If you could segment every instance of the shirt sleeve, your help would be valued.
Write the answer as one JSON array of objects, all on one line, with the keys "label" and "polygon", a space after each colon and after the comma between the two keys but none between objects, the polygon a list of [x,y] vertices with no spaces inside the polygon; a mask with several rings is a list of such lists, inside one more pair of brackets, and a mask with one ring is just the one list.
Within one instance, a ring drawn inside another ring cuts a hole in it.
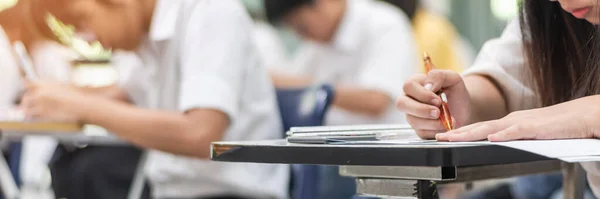
[{"label": "shirt sleeve", "polygon": [[523,46],[520,28],[518,20],[513,20],[507,27],[499,39],[493,39],[485,43],[475,61],[474,65],[465,72],[462,76],[479,75],[489,77],[495,82],[507,100],[507,106],[511,112],[520,110],[536,108],[539,104],[531,87],[531,82],[526,78],[527,70],[524,64],[524,55]]},{"label": "shirt sleeve", "polygon": [[410,26],[407,22],[396,25],[387,30],[374,42],[367,47],[364,61],[358,74],[358,81],[361,86],[366,88],[379,90],[385,92],[389,97],[393,99],[402,94],[402,85],[409,77],[417,72],[416,67],[418,62],[416,52],[417,50]]},{"label": "shirt sleeve", "polygon": [[186,111],[197,108],[204,109],[215,109],[227,114],[232,123],[238,114],[244,76],[244,71],[251,70],[246,67],[258,60],[253,59],[251,32],[251,21],[237,1],[214,1],[204,5],[209,7],[199,7],[200,11],[194,11],[189,20],[186,32],[180,51],[182,56],[180,61],[181,69],[180,73],[181,83],[180,87],[179,110]]}]

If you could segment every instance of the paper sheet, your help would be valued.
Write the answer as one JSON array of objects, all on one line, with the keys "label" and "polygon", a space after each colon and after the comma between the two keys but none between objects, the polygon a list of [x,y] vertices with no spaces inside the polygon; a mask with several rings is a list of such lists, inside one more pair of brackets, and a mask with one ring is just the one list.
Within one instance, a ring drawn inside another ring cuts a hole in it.
[{"label": "paper sheet", "polygon": [[492,145],[498,145],[535,153],[546,157],[558,159],[568,162],[581,162],[600,161],[600,139],[582,139],[560,140],[531,140],[504,142],[491,142],[487,141],[471,142],[439,142],[432,140],[423,140],[421,139],[413,133],[412,135],[402,134],[402,139],[395,139],[376,141],[355,141],[340,143],[338,144],[367,145],[403,145],[426,146],[446,146],[450,145],[455,146],[469,146]]}]

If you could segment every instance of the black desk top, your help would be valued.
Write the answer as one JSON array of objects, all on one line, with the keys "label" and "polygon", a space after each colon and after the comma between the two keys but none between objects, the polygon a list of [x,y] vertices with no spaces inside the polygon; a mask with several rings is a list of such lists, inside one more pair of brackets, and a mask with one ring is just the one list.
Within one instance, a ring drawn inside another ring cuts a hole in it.
[{"label": "black desk top", "polygon": [[269,141],[214,142],[211,147],[211,157],[212,161],[235,162],[270,163],[295,164],[341,165],[386,166],[430,166],[434,167],[445,166],[471,166],[505,164],[550,160],[549,158],[528,152],[496,145],[323,145],[291,144],[284,140],[273,140]]}]

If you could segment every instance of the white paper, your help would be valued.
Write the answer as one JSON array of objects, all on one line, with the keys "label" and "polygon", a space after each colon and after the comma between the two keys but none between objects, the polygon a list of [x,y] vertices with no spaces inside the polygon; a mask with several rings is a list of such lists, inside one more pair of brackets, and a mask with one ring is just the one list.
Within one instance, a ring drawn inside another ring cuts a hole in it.
[{"label": "white paper", "polygon": [[600,156],[600,140],[594,139],[573,139],[569,140],[546,140],[524,141],[498,142],[492,144],[494,144],[509,147],[526,151],[552,158],[557,158],[557,159],[573,157],[596,156]]}]

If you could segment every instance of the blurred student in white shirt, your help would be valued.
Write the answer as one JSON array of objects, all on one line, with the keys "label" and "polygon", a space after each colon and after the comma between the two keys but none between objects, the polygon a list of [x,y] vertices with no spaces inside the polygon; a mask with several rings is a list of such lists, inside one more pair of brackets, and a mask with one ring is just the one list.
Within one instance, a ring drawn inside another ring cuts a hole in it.
[{"label": "blurred student in white shirt", "polygon": [[[381,124],[389,123],[396,124],[405,122],[403,114],[395,110],[393,104],[395,98],[402,94],[396,87],[417,71],[417,48],[412,34],[411,25],[407,17],[397,8],[387,3],[369,0],[265,0],[265,10],[267,18],[272,24],[288,26],[306,41],[299,48],[290,64],[283,64],[271,69],[271,75],[276,87],[303,87],[318,83],[329,83],[335,87],[334,107],[327,113],[325,125]],[[335,167],[323,167],[321,187],[320,198],[350,198],[355,192],[353,179],[340,178]]]},{"label": "blurred student in white shirt", "polygon": [[403,115],[394,110],[393,101],[399,94],[397,87],[411,75],[416,72],[417,59],[416,50],[412,35],[411,26],[406,16],[398,9],[386,3],[368,0],[266,0],[265,5],[267,18],[274,24],[282,24],[290,27],[299,35],[307,41],[299,50],[291,65],[281,66],[272,70],[271,75],[276,87],[295,87],[308,86],[315,83],[329,83],[334,85],[336,90],[334,103],[334,107],[328,114],[326,124],[331,125],[363,124],[368,123],[404,123]]},{"label": "blurred student in white shirt", "polygon": [[98,40],[105,46],[115,49],[136,50],[144,65],[123,87],[113,87],[112,97],[134,102],[138,107],[106,98],[75,91],[66,86],[57,84],[30,84],[23,102],[29,115],[42,118],[73,119],[86,123],[99,125],[123,139],[143,147],[156,149],[150,152],[146,172],[150,180],[153,197],[160,198],[287,198],[288,167],[279,165],[233,164],[210,162],[206,160],[210,155],[210,142],[222,140],[252,140],[273,139],[281,137],[281,124],[275,99],[274,90],[266,70],[261,65],[251,37],[252,22],[239,1],[233,0],[69,0],[38,0],[36,8],[43,12],[48,10],[63,22],[74,25],[79,36],[91,41]]}]

